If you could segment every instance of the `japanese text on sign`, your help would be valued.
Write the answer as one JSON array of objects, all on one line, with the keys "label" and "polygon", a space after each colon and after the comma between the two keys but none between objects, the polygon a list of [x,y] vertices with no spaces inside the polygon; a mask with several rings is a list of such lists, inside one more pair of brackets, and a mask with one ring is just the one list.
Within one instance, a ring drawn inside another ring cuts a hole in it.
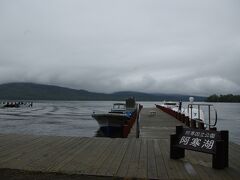
[{"label": "japanese text on sign", "polygon": [[195,130],[187,129],[189,130],[184,130],[184,131],[179,138],[178,144],[182,146],[187,146],[192,149],[197,149],[201,151],[202,150],[208,151],[212,151],[215,147],[214,147],[216,140],[217,133],[215,132],[205,131]]}]

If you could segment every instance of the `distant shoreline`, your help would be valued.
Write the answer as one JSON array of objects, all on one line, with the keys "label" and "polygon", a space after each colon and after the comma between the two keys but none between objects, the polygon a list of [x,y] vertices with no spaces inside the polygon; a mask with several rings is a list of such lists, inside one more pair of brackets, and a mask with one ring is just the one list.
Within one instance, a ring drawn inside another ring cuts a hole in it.
[{"label": "distant shoreline", "polygon": [[228,95],[218,95],[214,94],[210,96],[205,100],[208,102],[214,102],[219,103],[223,102],[224,103],[240,103],[240,95],[226,94]]},{"label": "distant shoreline", "polygon": [[92,92],[84,90],[71,89],[69,88],[50,85],[39,84],[31,83],[10,83],[6,84],[0,84],[0,99],[7,100],[18,100],[16,101],[25,100],[32,101],[39,100],[74,101],[123,101],[130,97],[134,97],[138,101],[165,101],[163,100],[170,101],[188,101],[190,96],[194,97],[195,101],[199,101],[201,102],[206,100],[206,97],[200,96],[187,95],[175,94],[153,93],[149,93],[133,91],[125,91],[110,93],[104,93]]}]

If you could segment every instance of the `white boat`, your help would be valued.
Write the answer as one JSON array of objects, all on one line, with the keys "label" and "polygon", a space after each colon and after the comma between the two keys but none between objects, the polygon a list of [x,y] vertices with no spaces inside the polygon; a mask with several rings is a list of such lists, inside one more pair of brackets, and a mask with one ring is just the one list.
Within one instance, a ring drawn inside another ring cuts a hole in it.
[{"label": "white boat", "polygon": [[136,113],[136,107],[135,99],[133,98],[128,98],[127,100],[126,98],[126,103],[114,103],[112,109],[111,107],[111,111],[106,113],[99,113],[93,112],[92,116],[98,123],[100,127],[123,127],[123,126],[126,122],[127,121],[131,119],[134,113],[135,111]]},{"label": "white boat", "polygon": [[181,101],[177,102],[173,101],[165,101],[159,106],[170,109],[176,112],[179,112],[183,114],[193,120],[197,120],[196,121],[205,123],[204,113],[202,109],[198,108],[197,109],[195,105],[194,107],[194,102],[193,104],[194,99],[195,98],[191,97],[189,99],[190,102],[187,105],[187,107],[183,107]]},{"label": "white boat", "polygon": [[97,113],[93,112],[92,116],[98,123],[100,127],[122,127],[125,123],[127,121],[130,119],[134,109],[128,109],[126,108],[126,104],[122,103],[115,103],[112,108],[110,112],[106,113]]},{"label": "white boat", "polygon": [[166,108],[168,108],[173,109],[178,108],[179,104],[178,102],[172,101],[165,101],[160,105]]},{"label": "white boat", "polygon": [[103,113],[99,113],[93,112],[92,116],[98,123],[100,128],[97,132],[97,136],[112,137],[127,137],[129,131],[130,133],[129,128],[131,128],[137,117],[138,109],[139,111],[139,106],[136,105],[135,100],[134,98],[128,98],[125,103],[115,103],[111,109],[110,112]]},{"label": "white boat", "polygon": [[185,111],[185,107],[184,109],[180,103],[182,102],[170,101],[164,101],[160,106],[170,109],[176,112],[179,112],[184,113]]}]

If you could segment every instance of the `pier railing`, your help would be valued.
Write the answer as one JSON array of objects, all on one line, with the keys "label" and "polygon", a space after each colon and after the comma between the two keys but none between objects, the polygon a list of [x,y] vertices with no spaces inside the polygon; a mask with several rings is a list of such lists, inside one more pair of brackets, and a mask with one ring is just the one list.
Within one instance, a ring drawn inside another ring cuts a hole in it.
[{"label": "pier railing", "polygon": [[[193,128],[204,129],[208,128],[210,130],[216,130],[217,118],[217,111],[212,104],[189,104],[188,107],[188,111],[190,109],[190,113],[188,113],[188,116],[184,113],[180,111],[175,111],[170,108],[167,108],[163,106],[155,104],[157,108],[174,117],[183,123],[187,126]],[[199,113],[201,106],[204,106],[208,108],[208,122],[203,122],[205,121],[200,120],[200,117],[197,118],[199,119],[193,119],[193,117],[191,109],[193,109],[193,106],[197,106],[199,116],[200,116],[200,113]],[[213,121],[211,118],[211,109],[213,109],[215,117],[215,118]]]},{"label": "pier railing", "polygon": [[[208,128],[209,130],[215,127],[217,123],[218,118],[217,113],[217,111],[212,104],[188,104],[188,113],[191,120],[195,120],[196,122],[204,122],[202,121],[201,121],[200,114],[201,107],[207,107],[208,111],[207,117],[208,121],[208,124],[205,120],[204,125],[208,126]],[[198,119],[193,119],[193,114],[192,109],[197,107],[198,111]],[[214,117],[214,121],[212,121],[211,116],[211,109],[213,109],[215,118]]]}]

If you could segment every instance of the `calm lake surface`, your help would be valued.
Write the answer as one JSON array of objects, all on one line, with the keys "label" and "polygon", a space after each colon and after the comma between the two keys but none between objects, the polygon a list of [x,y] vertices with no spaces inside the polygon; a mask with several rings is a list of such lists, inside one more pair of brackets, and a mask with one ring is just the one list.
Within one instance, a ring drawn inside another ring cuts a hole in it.
[{"label": "calm lake surface", "polygon": [[[100,111],[107,112],[111,107],[114,102],[110,101],[41,101],[39,102],[34,102],[33,107],[29,108],[10,108],[0,109],[0,133],[30,134],[39,135],[46,135],[69,136],[74,136],[95,137],[99,127],[97,123],[91,116],[93,111]],[[218,113],[218,125],[217,123],[218,130],[229,130],[230,134],[230,140],[239,144],[240,144],[240,103],[213,103]],[[160,102],[139,102],[145,107],[154,107],[154,104],[160,104]],[[183,106],[186,106],[186,103],[183,103]]]}]

